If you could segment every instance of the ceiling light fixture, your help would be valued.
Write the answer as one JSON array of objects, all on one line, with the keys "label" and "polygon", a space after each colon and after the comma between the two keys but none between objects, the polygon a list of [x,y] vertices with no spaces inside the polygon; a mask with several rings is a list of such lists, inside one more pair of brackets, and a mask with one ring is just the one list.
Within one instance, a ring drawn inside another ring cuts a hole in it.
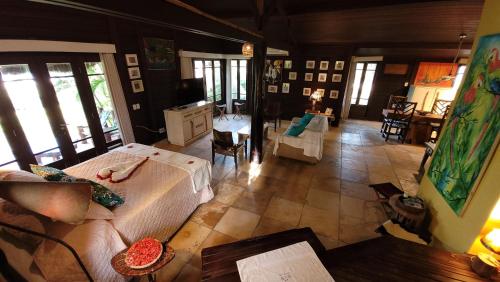
[{"label": "ceiling light fixture", "polygon": [[242,55],[247,58],[252,58],[253,56],[253,44],[249,42],[245,42],[242,47]]}]

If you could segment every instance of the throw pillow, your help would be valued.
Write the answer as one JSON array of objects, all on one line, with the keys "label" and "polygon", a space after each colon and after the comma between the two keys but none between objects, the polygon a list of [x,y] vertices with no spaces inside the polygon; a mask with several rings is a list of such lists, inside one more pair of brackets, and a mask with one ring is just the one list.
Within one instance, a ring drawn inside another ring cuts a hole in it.
[{"label": "throw pillow", "polygon": [[35,165],[30,165],[32,171],[36,174],[43,177],[45,179],[50,181],[75,182],[89,182],[92,187],[92,200],[108,208],[123,204],[124,200],[118,195],[114,193],[110,190],[104,186],[98,183],[86,179],[78,178],[68,175],[64,171],[54,168],[45,166]]},{"label": "throw pillow", "polygon": [[301,124],[296,124],[298,125],[293,125],[289,127],[286,133],[286,135],[291,136],[298,136],[304,131],[306,126]]},{"label": "throw pillow", "polygon": [[299,123],[302,125],[307,126],[311,120],[315,117],[315,115],[310,113],[306,113],[300,120]]}]

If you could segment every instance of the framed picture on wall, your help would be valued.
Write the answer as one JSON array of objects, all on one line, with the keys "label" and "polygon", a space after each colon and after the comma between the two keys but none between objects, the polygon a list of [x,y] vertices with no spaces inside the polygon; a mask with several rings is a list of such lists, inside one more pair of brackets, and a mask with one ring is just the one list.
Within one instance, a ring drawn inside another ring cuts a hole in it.
[{"label": "framed picture on wall", "polygon": [[284,63],[284,69],[291,69],[292,67],[292,60],[285,60]]},{"label": "framed picture on wall", "polygon": [[145,91],[144,90],[143,81],[139,79],[140,80],[133,80],[131,81],[132,89],[133,93],[137,93]]},{"label": "framed picture on wall", "polygon": [[335,70],[343,70],[344,68],[344,61],[336,61],[335,66]]},{"label": "framed picture on wall", "polygon": [[150,70],[174,70],[176,66],[175,58],[176,58],[175,54],[174,41],[161,38],[143,38],[145,56],[147,65]]},{"label": "framed picture on wall", "polygon": [[342,78],[342,74],[333,74],[332,78],[332,82],[341,82]]},{"label": "framed picture on wall", "polygon": [[130,80],[131,79],[137,79],[141,78],[140,70],[139,67],[131,67],[133,68],[128,68],[128,72]]},{"label": "framed picture on wall", "polygon": [[317,90],[316,88],[316,93],[317,91],[319,95],[320,94],[321,97],[324,97],[325,89],[318,88]]},{"label": "framed picture on wall", "polygon": [[305,73],[304,80],[307,81],[312,81],[313,79],[313,73]]},{"label": "framed picture on wall", "polygon": [[315,67],[315,61],[313,60],[307,60],[306,63],[306,69],[314,69]]},{"label": "framed picture on wall", "polygon": [[327,73],[319,73],[318,76],[318,82],[326,82],[327,78]]},{"label": "framed picture on wall", "polygon": [[330,90],[330,93],[329,98],[334,99],[338,99],[339,94],[339,90]]},{"label": "framed picture on wall", "polygon": [[276,85],[268,85],[268,89],[267,89],[269,93],[277,93],[278,91],[278,86]]},{"label": "framed picture on wall", "polygon": [[127,66],[138,66],[138,63],[137,54],[125,54],[125,57]]},{"label": "framed picture on wall", "polygon": [[289,93],[290,87],[290,83],[283,83],[282,86],[282,93],[286,93],[285,94]]},{"label": "framed picture on wall", "polygon": [[297,72],[289,72],[289,80],[296,80],[297,78]]},{"label": "framed picture on wall", "polygon": [[311,88],[303,88],[303,96],[310,96],[311,94]]},{"label": "framed picture on wall", "polygon": [[328,70],[329,65],[329,61],[322,61],[321,60],[319,69],[322,70]]}]

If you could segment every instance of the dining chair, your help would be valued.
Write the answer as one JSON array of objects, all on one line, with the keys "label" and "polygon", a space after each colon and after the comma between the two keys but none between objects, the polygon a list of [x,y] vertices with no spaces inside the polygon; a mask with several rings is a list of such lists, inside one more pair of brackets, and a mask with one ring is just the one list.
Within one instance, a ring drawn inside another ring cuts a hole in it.
[{"label": "dining chair", "polygon": [[448,107],[451,105],[452,101],[440,99],[436,99],[433,104],[431,111],[431,113],[439,115],[445,115],[445,112],[447,112]]},{"label": "dining chair", "polygon": [[[388,103],[386,109],[394,109],[396,103],[401,102],[406,102],[408,97],[404,96],[390,95]],[[382,126],[380,130],[382,133],[385,126],[390,119],[389,117],[384,117],[382,122]]]},{"label": "dining chair", "polygon": [[244,134],[238,134],[238,143],[234,144],[232,132],[228,131],[219,131],[213,128],[212,151],[212,166],[215,161],[215,153],[221,154],[226,156],[230,156],[234,157],[235,167],[237,170],[238,166],[238,160],[237,156],[240,151],[244,151],[245,159],[247,158],[247,142],[245,142],[247,138]]},{"label": "dining chair", "polygon": [[[443,113],[442,112],[442,117],[439,123],[432,123],[430,124],[431,128],[431,133],[429,141],[435,143],[438,139],[445,122],[451,106],[451,102],[450,104],[446,106]],[[433,138],[432,136],[435,132],[435,136]]]},{"label": "dining chair", "polygon": [[[390,135],[398,135],[398,140],[404,143],[406,139],[417,104],[416,102],[409,102],[403,101],[395,103],[394,112],[390,115],[388,115],[388,120],[383,128],[383,132],[382,136],[385,137],[385,141],[388,141]],[[392,129],[396,129],[393,133]]]}]

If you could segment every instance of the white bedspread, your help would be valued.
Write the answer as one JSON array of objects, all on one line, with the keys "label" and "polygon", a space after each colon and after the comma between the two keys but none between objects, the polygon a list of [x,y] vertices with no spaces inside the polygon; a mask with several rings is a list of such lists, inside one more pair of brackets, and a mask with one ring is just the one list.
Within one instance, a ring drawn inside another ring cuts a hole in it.
[{"label": "white bedspread", "polygon": [[[126,244],[130,244],[146,236],[151,236],[163,241],[169,238],[182,224],[199,205],[208,201],[214,197],[209,184],[210,179],[200,178],[194,181],[192,175],[211,175],[210,167],[205,165],[208,161],[194,157],[171,152],[138,144],[134,144],[105,154],[64,170],[69,174],[74,176],[93,180],[107,187],[125,198],[125,203],[113,210],[115,217],[111,222]],[[147,161],[134,172],[128,180],[118,183],[111,183],[106,180],[97,179],[96,174],[99,168],[105,167],[115,163],[138,160],[148,155],[151,159]],[[176,166],[171,164],[177,159]],[[157,152],[160,155],[152,155]],[[188,166],[194,166],[193,170]],[[200,172],[197,170],[209,170]],[[179,168],[183,166],[187,168]]]},{"label": "white bedspread", "polygon": [[[328,130],[328,119],[323,116],[316,115],[310,122],[306,127],[303,133],[298,136],[290,136],[283,134],[277,136],[275,142],[273,154],[277,155],[278,148],[280,143],[286,144],[295,148],[299,148],[304,150],[304,156],[314,157],[320,161],[322,157],[323,147],[323,139],[324,135]],[[292,121],[292,125],[298,121],[298,118],[294,118]]]}]

